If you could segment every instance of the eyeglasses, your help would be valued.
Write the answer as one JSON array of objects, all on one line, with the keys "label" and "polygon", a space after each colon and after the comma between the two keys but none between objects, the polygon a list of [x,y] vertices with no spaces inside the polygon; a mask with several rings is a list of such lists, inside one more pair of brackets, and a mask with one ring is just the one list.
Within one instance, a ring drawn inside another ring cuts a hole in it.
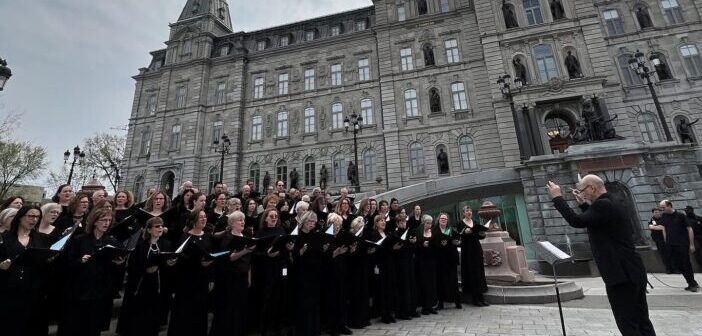
[{"label": "eyeglasses", "polygon": [[38,219],[42,216],[38,215],[25,215],[25,217],[32,219]]},{"label": "eyeglasses", "polygon": [[586,186],[581,189],[574,189],[578,192],[576,193],[581,193],[583,192],[590,187],[592,187],[592,185],[588,185]]},{"label": "eyeglasses", "polygon": [[156,225],[153,225],[152,228],[163,228],[164,226],[160,224]]}]

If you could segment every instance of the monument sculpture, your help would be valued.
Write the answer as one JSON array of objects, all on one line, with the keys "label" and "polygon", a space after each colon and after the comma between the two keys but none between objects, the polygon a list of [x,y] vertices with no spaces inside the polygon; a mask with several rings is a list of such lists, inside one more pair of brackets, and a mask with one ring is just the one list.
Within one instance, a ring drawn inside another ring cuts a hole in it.
[{"label": "monument sculpture", "polygon": [[347,170],[347,174],[348,182],[352,185],[356,185],[357,178],[356,173],[356,167],[353,162],[354,161],[350,161]]},{"label": "monument sculpture", "polygon": [[515,77],[521,79],[524,85],[528,84],[528,80],[527,71],[526,67],[522,64],[520,59],[516,57],[513,61],[513,64],[515,72]]},{"label": "monument sculpture", "polygon": [[268,187],[270,186],[271,180],[271,179],[269,174],[267,170],[264,175],[263,182],[262,181],[263,187],[263,189],[262,194],[266,195]]},{"label": "monument sculpture", "polygon": [[582,105],[582,124],[578,125],[575,134],[572,138],[573,143],[578,144],[617,138],[616,131],[612,124],[613,121],[617,119],[617,115],[609,119],[605,119],[603,112],[598,99],[594,97],[591,99],[586,99]]},{"label": "monument sculpture", "polygon": [[299,178],[299,174],[296,170],[296,168],[292,168],[294,169],[289,173],[290,184],[290,188],[295,188],[297,189],[299,185],[298,186]]},{"label": "monument sculpture", "polygon": [[327,186],[328,175],[328,171],[324,164],[322,164],[320,171],[320,188],[324,190],[325,190]]},{"label": "monument sculpture", "polygon": [[448,156],[442,147],[441,149],[440,147],[437,157],[437,162],[439,170],[439,174],[449,174],[449,165]]},{"label": "monument sculpture", "polygon": [[697,123],[700,119],[696,119],[693,123],[689,123],[684,119],[680,119],[680,120],[677,126],[677,130],[681,140],[683,144],[687,142],[691,143],[695,143],[692,126]]},{"label": "monument sculpture", "polygon": [[572,55],[572,51],[568,50],[564,62],[570,78],[571,79],[583,77],[581,66],[576,56]]},{"label": "monument sculpture", "polygon": [[567,18],[566,17],[564,8],[560,0],[551,0],[550,3],[550,8],[553,18],[554,22],[555,21]]},{"label": "monument sculpture", "polygon": [[636,17],[641,29],[652,28],[653,26],[652,20],[650,16],[647,11],[643,8],[639,7],[636,12]]},{"label": "monument sculpture", "polygon": [[507,29],[514,28],[518,27],[518,24],[515,13],[514,14],[513,6],[508,4],[503,0],[502,9],[502,11],[505,23]]}]

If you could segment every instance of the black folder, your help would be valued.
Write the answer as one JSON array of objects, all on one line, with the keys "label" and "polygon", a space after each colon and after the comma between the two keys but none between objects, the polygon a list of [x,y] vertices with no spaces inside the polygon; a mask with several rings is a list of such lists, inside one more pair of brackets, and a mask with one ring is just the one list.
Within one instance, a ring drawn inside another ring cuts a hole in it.
[{"label": "black folder", "polygon": [[123,258],[128,256],[131,251],[127,249],[113,246],[111,245],[106,245],[96,249],[98,250],[94,253],[94,257],[103,258],[107,258],[111,260],[118,258]]},{"label": "black folder", "polygon": [[43,264],[46,264],[52,260],[56,256],[60,253],[60,250],[56,250],[41,248],[34,248],[30,247],[15,257],[12,261],[12,266],[39,266]]},{"label": "black folder", "polygon": [[274,241],[272,243],[271,250],[272,252],[281,251],[285,249],[285,245],[286,245],[291,242],[296,243],[299,236],[297,235],[293,235],[289,234],[287,235],[283,235],[276,237]]},{"label": "black folder", "polygon": [[247,247],[251,247],[255,246],[257,251],[266,251],[274,242],[279,236],[273,235],[269,236],[260,238],[253,237],[239,236],[233,236],[233,237],[229,245],[229,249],[236,251],[240,251]]},{"label": "black folder", "polygon": [[158,252],[160,253],[150,254],[146,261],[147,267],[154,266],[165,266],[168,261],[172,261],[177,260],[179,254],[174,252]]}]

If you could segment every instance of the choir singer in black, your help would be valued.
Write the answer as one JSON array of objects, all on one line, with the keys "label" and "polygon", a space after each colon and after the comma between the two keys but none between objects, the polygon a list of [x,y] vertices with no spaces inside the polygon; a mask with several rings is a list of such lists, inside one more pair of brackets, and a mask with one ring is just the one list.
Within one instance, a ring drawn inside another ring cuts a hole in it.
[{"label": "choir singer in black", "polygon": [[556,208],[571,227],[587,229],[593,256],[606,286],[607,295],[618,327],[623,336],[654,336],[655,332],[649,317],[646,295],[646,273],[642,260],[635,250],[630,221],[621,205],[612,200],[605,187],[603,180],[595,175],[586,175],[577,185],[573,192],[574,197],[583,213],[577,214],[573,211],[562,196],[561,188],[550,180],[546,186]]}]

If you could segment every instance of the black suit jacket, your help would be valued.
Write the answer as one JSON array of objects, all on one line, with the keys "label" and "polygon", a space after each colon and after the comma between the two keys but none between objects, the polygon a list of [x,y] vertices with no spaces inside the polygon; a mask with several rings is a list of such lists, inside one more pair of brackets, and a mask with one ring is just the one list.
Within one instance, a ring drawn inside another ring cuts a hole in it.
[{"label": "black suit jacket", "polygon": [[640,284],[646,282],[646,271],[641,258],[635,250],[633,239],[633,231],[624,209],[610,199],[606,192],[590,205],[584,204],[580,205],[582,213],[577,215],[562,197],[553,198],[554,205],[571,227],[586,228],[588,233],[593,256],[604,281],[607,286],[611,286],[628,282],[632,282]]}]

